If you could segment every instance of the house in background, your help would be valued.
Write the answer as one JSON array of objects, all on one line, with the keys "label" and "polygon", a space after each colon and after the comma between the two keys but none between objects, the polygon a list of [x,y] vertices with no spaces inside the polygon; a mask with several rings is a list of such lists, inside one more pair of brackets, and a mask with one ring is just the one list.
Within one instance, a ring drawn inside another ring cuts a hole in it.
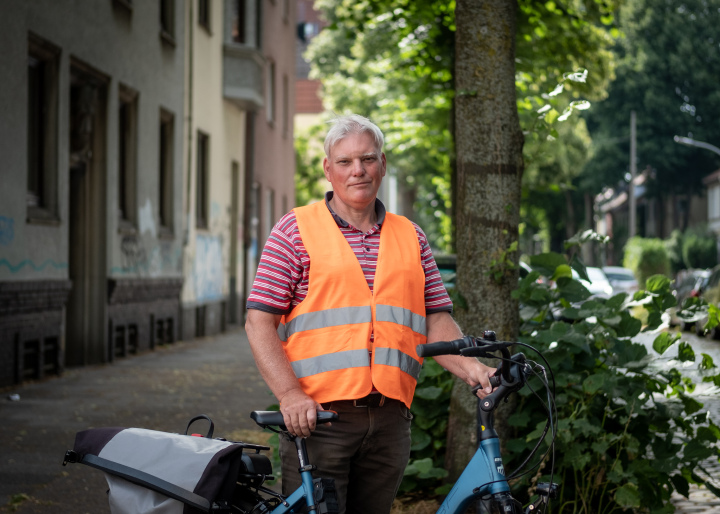
[{"label": "house in background", "polygon": [[[64,367],[101,363],[182,339],[218,332],[242,316],[241,298],[246,295],[247,237],[261,213],[245,203],[254,191],[272,187],[279,205],[265,209],[269,221],[292,202],[294,163],[291,125],[293,103],[282,99],[293,79],[294,60],[294,3],[289,0],[161,0],[152,3],[129,0],[42,0],[4,3],[0,20],[0,69],[5,80],[0,85],[1,134],[0,197],[0,387],[62,371]],[[275,119],[264,113],[273,104]]]},{"label": "house in background", "polygon": [[[649,197],[646,193],[648,183],[654,179],[652,170],[648,168],[634,178],[634,191],[636,210],[636,221],[635,234],[642,237],[667,239],[675,228],[683,231],[689,227],[705,224],[708,220],[708,196],[671,195],[661,200]],[[604,250],[603,265],[622,265],[623,250],[630,233],[629,227],[630,193],[629,183],[621,182],[617,187],[604,189],[595,199],[596,232],[602,235],[610,236],[610,242]]]},{"label": "house in background", "polygon": [[718,242],[718,255],[720,255],[720,169],[703,178],[703,183],[707,189],[707,217],[708,229],[714,233]]}]

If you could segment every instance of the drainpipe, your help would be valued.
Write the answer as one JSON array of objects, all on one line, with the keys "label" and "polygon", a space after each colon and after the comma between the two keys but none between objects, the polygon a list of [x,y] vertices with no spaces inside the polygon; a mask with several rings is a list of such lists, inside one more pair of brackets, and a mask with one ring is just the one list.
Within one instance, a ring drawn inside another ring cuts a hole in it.
[{"label": "drainpipe", "polygon": [[193,37],[193,8],[194,0],[189,0],[189,18],[188,39],[188,101],[187,124],[188,129],[187,140],[187,186],[186,223],[183,240],[183,246],[187,247],[189,243],[189,234],[192,221],[191,197],[192,185],[192,158],[193,136],[193,60],[194,56]]}]

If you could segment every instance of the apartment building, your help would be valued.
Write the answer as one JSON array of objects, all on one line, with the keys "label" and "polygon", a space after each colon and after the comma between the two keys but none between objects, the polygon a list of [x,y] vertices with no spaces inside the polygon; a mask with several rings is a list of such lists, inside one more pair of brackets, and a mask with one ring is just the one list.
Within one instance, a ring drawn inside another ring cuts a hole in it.
[{"label": "apartment building", "polygon": [[[292,152],[292,135],[276,139],[254,126],[267,107],[269,62],[276,62],[277,91],[282,91],[284,52],[294,57],[294,43],[265,52],[260,37],[266,25],[282,31],[282,20],[273,20],[294,3],[280,0],[36,0],[4,2],[0,9],[0,72],[5,79],[0,85],[0,252],[0,387],[61,372],[65,367],[107,362],[179,340],[217,332],[238,319],[245,290],[248,216],[245,204],[248,184],[267,173],[262,165],[253,173],[252,163]],[[277,183],[292,182],[294,161],[272,176]],[[292,193],[279,187],[279,198],[292,198]]]}]

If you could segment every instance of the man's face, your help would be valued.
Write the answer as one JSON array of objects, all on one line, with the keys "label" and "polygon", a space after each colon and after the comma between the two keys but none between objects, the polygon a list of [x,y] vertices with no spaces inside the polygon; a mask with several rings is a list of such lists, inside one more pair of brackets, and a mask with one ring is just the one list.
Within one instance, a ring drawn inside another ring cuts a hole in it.
[{"label": "man's face", "polygon": [[371,133],[360,134],[349,134],[330,149],[330,155],[324,159],[323,165],[326,178],[332,184],[335,199],[353,209],[363,209],[375,200],[379,188],[386,171],[386,161],[384,153],[378,151]]}]

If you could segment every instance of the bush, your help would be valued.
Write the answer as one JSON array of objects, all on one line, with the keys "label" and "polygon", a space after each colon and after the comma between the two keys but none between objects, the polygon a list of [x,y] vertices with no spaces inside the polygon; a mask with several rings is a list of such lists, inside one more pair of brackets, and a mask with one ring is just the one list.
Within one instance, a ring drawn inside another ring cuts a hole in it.
[{"label": "bush", "polygon": [[704,232],[699,233],[695,232],[687,232],[683,238],[682,249],[682,256],[685,267],[692,269],[695,268],[713,268],[717,263],[717,245],[715,236],[711,234]]},{"label": "bush", "polygon": [[670,263],[664,241],[657,239],[643,238],[636,236],[627,241],[625,248],[625,252],[623,265],[633,271],[639,282],[641,288],[645,287],[646,280],[651,276],[658,274],[668,276],[670,273]]},{"label": "bush", "polygon": [[669,238],[665,241],[665,245],[669,261],[670,261],[671,271],[674,276],[681,270],[687,268],[683,260],[683,233],[678,229],[674,229]]},{"label": "bush", "polygon": [[[703,409],[703,405],[690,395],[696,385],[685,373],[698,372],[703,381],[720,385],[720,374],[709,355],[696,356],[690,345],[680,340],[680,333],[652,335],[662,322],[662,314],[676,302],[670,291],[670,279],[657,275],[645,279],[647,291],[638,291],[632,299],[623,292],[609,299],[588,299],[590,294],[579,282],[569,277],[566,271],[571,264],[582,277],[585,267],[576,259],[571,261],[558,254],[547,254],[531,258],[534,269],[554,263],[556,287],[536,283],[538,272],[534,271],[522,280],[513,295],[523,304],[520,340],[540,350],[551,365],[557,386],[558,432],[555,444],[555,481],[560,483],[560,496],[552,510],[558,513],[602,514],[622,511],[672,513],[670,498],[674,490],[687,497],[690,483],[704,484],[719,497],[720,490],[708,481],[709,474],[701,462],[720,457],[720,429]],[[512,457],[505,466],[511,469],[525,458],[541,437],[547,416],[530,389],[523,388],[516,411],[509,419],[510,425],[517,427],[519,437],[506,443]],[[654,247],[636,241],[625,255],[637,259],[638,268],[648,270],[647,262],[663,261]],[[550,481],[548,462],[544,460],[534,478],[522,478],[513,488],[517,498],[521,498],[536,481]],[[630,307],[647,310],[645,327],[630,312]],[[661,357],[672,345],[678,348],[677,358]],[[547,313],[562,309],[560,321],[548,320]],[[651,338],[652,351],[637,342],[638,337]]]}]

